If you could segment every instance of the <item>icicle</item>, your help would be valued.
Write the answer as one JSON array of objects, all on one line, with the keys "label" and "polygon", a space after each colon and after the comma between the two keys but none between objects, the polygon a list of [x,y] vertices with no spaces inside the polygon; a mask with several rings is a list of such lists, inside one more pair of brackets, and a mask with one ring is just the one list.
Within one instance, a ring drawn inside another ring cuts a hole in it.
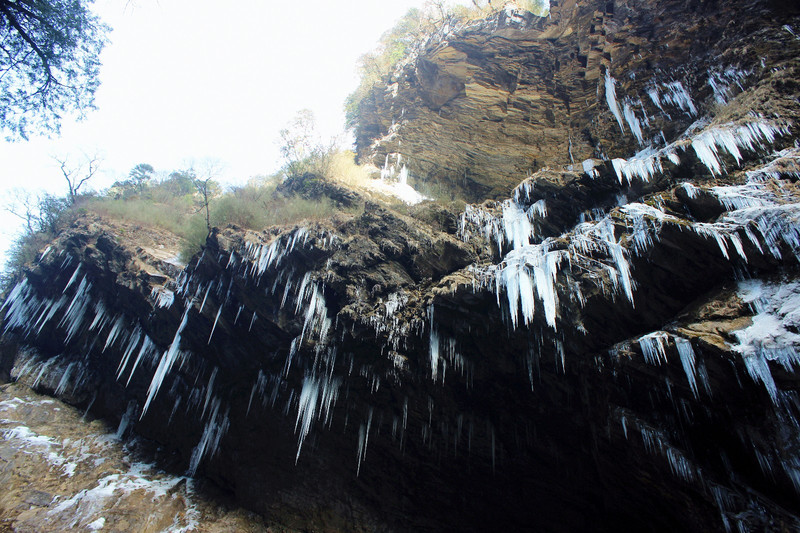
[{"label": "icicle", "polygon": [[587,159],[582,162],[582,166],[584,171],[590,178],[595,179],[599,177],[599,173],[596,169],[594,160],[591,159]]},{"label": "icicle", "polygon": [[615,79],[611,77],[609,69],[606,69],[605,76],[605,93],[606,101],[610,110],[617,121],[623,134],[625,131],[622,116],[619,106],[616,99],[615,83]]},{"label": "icicle", "polygon": [[180,324],[176,332],[173,340],[168,350],[164,353],[154,374],[148,389],[147,398],[140,418],[145,415],[150,404],[157,394],[165,378],[171,369],[180,352],[179,347],[183,330],[186,326],[191,305],[191,300],[187,300],[187,305]]},{"label": "icicle", "polygon": [[65,340],[67,344],[80,328],[86,311],[91,301],[90,292],[92,285],[87,280],[85,275],[81,281],[66,312],[59,323],[59,326],[65,326],[67,330],[67,334]]},{"label": "icicle", "polygon": [[626,100],[623,105],[623,112],[625,119],[638,142],[641,146],[643,143],[643,134],[640,122],[629,102]]},{"label": "icicle", "polygon": [[369,435],[373,413],[373,407],[369,408],[368,418],[366,426],[362,423],[359,429],[359,442],[357,456],[357,478],[360,473],[360,467],[366,455]]},{"label": "icicle", "polygon": [[138,324],[134,329],[134,332],[130,335],[128,343],[118,366],[117,371],[116,379],[119,380],[126,367],[133,352],[138,345],[142,337],[142,332],[141,328]]},{"label": "icicle", "polygon": [[200,441],[193,451],[191,458],[189,470],[189,475],[194,476],[200,463],[205,456],[213,457],[218,451],[220,440],[226,433],[229,427],[228,410],[223,414],[219,413],[220,401],[215,399],[209,419],[205,427]]},{"label": "icicle", "polygon": [[298,447],[296,457],[296,464],[299,458],[303,443],[311,427],[317,406],[320,388],[320,382],[316,377],[310,376],[305,376],[299,399],[298,412],[295,428],[295,433],[300,428],[298,439]]},{"label": "icicle", "polygon": [[221,304],[216,314],[215,318],[209,338],[207,344],[211,345],[210,344],[212,338],[218,322],[220,315],[222,311],[223,307]]},{"label": "icicle", "polygon": [[428,308],[429,333],[429,358],[431,369],[431,376],[434,381],[437,379],[440,356],[439,352],[440,348],[439,336],[434,321],[434,308],[432,303]]},{"label": "icicle", "polygon": [[681,362],[688,381],[693,394],[697,399],[698,395],[698,391],[696,379],[695,360],[695,354],[690,341],[680,337],[674,337],[674,339]]},{"label": "icicle", "polygon": [[676,81],[668,84],[665,87],[667,91],[664,96],[664,100],[677,106],[691,115],[695,117],[698,113],[691,97],[680,81]]},{"label": "icicle", "polygon": [[743,159],[740,148],[755,150],[763,147],[765,143],[772,143],[778,135],[788,135],[788,128],[775,126],[764,122],[751,122],[740,126],[727,125],[711,128],[692,138],[691,145],[700,160],[714,176],[722,174],[722,166],[719,160],[719,152],[723,150],[733,156],[738,165]]},{"label": "icicle", "polygon": [[156,347],[149,337],[145,335],[144,340],[131,370],[127,381],[125,382],[127,387],[133,376],[141,361],[145,358],[151,358],[157,351]]},{"label": "icicle", "polygon": [[116,432],[115,437],[117,440],[121,440],[124,436],[125,432],[129,425],[135,411],[136,405],[136,400],[131,400],[128,404],[126,411],[121,418],[120,423]]},{"label": "icicle", "polygon": [[628,184],[632,184],[634,177],[638,177],[641,181],[649,182],[652,177],[664,170],[661,163],[662,152],[657,152],[651,148],[647,148],[635,154],[632,158],[628,160],[621,158],[613,159],[612,164],[620,184],[623,184],[623,177]]},{"label": "icicle", "polygon": [[504,231],[507,239],[511,244],[512,249],[516,249],[530,244],[530,238],[533,234],[533,227],[527,213],[514,201],[508,200],[503,203],[503,217],[502,219]]},{"label": "icicle", "polygon": [[74,282],[79,274],[82,267],[82,263],[79,263],[68,282],[62,292],[62,294],[64,294]]},{"label": "icicle", "polygon": [[116,320],[112,328],[109,333],[102,351],[104,352],[109,346],[113,344],[120,332],[123,327],[124,321],[124,315],[120,315]]},{"label": "icicle", "polygon": [[59,396],[64,393],[68,384],[73,368],[78,364],[73,361],[66,368],[62,374],[61,378],[54,392],[55,396]]},{"label": "icicle", "polygon": [[637,341],[640,346],[646,362],[653,365],[660,365],[662,361],[666,363],[667,361],[665,346],[669,338],[668,334],[662,331],[657,331],[640,337]]},{"label": "icicle", "polygon": [[206,387],[206,394],[202,412],[201,417],[204,418],[206,413],[207,408],[212,395],[214,383],[218,372],[218,367],[215,367],[213,371]]}]

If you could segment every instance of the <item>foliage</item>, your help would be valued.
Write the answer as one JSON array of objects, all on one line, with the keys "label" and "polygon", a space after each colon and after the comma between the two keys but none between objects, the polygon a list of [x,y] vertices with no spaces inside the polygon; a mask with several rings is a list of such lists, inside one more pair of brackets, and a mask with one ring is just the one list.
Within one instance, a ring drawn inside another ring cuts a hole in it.
[{"label": "foliage", "polygon": [[372,88],[385,80],[398,64],[402,60],[421,47],[427,34],[435,30],[435,23],[423,10],[412,8],[389,30],[382,35],[375,50],[362,55],[358,60],[358,70],[360,78],[360,82],[356,90],[347,97],[345,105],[346,124],[348,128],[355,126],[361,103],[368,95]]},{"label": "foliage", "polygon": [[392,74],[403,61],[417,54],[430,42],[440,40],[459,23],[488,17],[494,15],[510,3],[518,8],[542,16],[546,16],[549,8],[549,0],[472,0],[472,5],[450,5],[440,0],[429,0],[422,9],[412,8],[389,30],[383,34],[374,50],[361,56],[358,61],[360,81],[356,90],[347,97],[345,103],[346,126],[351,129],[357,126],[361,107],[375,87],[389,83]]},{"label": "foliage", "polygon": [[94,95],[99,83],[100,53],[106,42],[107,27],[89,9],[92,0],[0,0],[0,129],[5,130],[9,139],[27,138],[31,132],[57,133],[64,113],[78,112],[80,116],[93,107]]},{"label": "foliage", "polygon": [[12,202],[5,207],[7,211],[21,218],[25,221],[23,232],[12,245],[7,254],[7,260],[4,271],[0,275],[0,293],[5,294],[20,278],[23,268],[35,260],[43,247],[55,237],[59,231],[70,223],[73,218],[72,204],[66,198],[45,194],[33,196],[28,193],[18,192]]},{"label": "foliage", "polygon": [[316,130],[316,122],[312,111],[305,109],[299,111],[286,127],[279,132],[280,141],[279,146],[280,153],[284,161],[283,171],[287,177],[296,177],[308,174],[324,176],[328,174],[332,156],[336,151],[337,141],[333,139],[326,143],[321,139]]},{"label": "foliage", "polygon": [[139,163],[129,172],[129,180],[134,188],[140,192],[143,192],[145,185],[153,178],[154,169],[152,165],[145,163]]},{"label": "foliage", "polygon": [[194,192],[193,178],[192,172],[184,170],[185,171],[175,171],[169,174],[169,176],[158,185],[159,188],[164,190],[165,192],[174,196],[184,196]]}]

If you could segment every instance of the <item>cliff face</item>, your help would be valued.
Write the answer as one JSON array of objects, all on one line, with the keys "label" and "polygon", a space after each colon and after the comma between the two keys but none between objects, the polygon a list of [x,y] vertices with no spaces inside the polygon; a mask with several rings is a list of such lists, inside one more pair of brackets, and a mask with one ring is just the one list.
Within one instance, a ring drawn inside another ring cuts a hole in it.
[{"label": "cliff face", "polygon": [[[509,13],[458,31],[408,65],[390,94],[375,95],[375,121],[362,123],[360,143],[373,123],[375,157],[407,165],[419,179],[453,180],[470,160],[466,189],[477,195],[507,193],[505,199],[467,206],[461,214],[428,202],[400,214],[368,202],[363,213],[318,224],[253,232],[231,227],[214,231],[204,251],[182,270],[102,220],[84,217],[52,244],[4,303],[4,363],[13,377],[118,421],[162,445],[165,466],[210,478],[248,507],[292,528],[332,531],[659,530],[797,529],[800,518],[800,449],[798,381],[800,309],[800,151],[795,145],[800,21],[770,3],[589,3],[553,5],[550,19]],[[520,134],[540,135],[541,169],[518,167],[536,145]],[[395,101],[409,104],[386,138],[382,129]],[[496,102],[504,85],[506,108]]]},{"label": "cliff face", "polygon": [[785,27],[799,11],[792,2],[640,1],[594,2],[551,1],[549,17],[506,11],[488,20],[464,25],[439,38],[432,39],[418,56],[400,66],[386,86],[376,88],[362,104],[356,133],[359,157],[380,166],[405,165],[418,182],[448,185],[475,199],[504,197],[524,177],[544,167],[581,169],[583,161],[628,158],[639,150],[686,142],[692,132],[707,125],[708,119],[719,124],[747,119],[750,114],[795,118],[797,38]]}]

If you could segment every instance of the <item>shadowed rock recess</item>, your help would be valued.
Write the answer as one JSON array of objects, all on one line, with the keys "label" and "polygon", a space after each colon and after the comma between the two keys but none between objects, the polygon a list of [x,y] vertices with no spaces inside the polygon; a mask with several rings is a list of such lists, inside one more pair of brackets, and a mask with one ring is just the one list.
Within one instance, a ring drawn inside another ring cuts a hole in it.
[{"label": "shadowed rock recess", "polygon": [[162,467],[208,478],[246,507],[285,527],[313,531],[785,531],[800,528],[800,211],[798,127],[800,63],[800,17],[795,3],[775,1],[552,1],[546,18],[508,8],[492,18],[444,29],[362,102],[357,133],[360,156],[413,183],[456,189],[476,201],[459,214],[428,201],[401,213],[367,202],[363,213],[317,224],[253,232],[231,227],[214,231],[202,252],[183,270],[126,241],[102,220],[85,215],[47,247],[4,303],[2,371],[162,445]]}]

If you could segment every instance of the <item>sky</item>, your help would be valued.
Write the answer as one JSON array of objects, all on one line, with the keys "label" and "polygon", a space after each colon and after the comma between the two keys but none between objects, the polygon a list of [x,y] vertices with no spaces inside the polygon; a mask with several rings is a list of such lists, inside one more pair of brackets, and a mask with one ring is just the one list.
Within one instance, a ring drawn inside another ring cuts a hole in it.
[{"label": "sky", "polygon": [[[252,176],[272,173],[279,168],[278,133],[300,109],[312,109],[320,132],[325,138],[344,132],[343,100],[358,84],[356,63],[359,56],[375,47],[380,36],[411,7],[420,7],[424,0],[308,0],[303,2],[256,0],[226,2],[199,0],[95,0],[94,9],[113,30],[101,57],[100,86],[96,94],[95,107],[82,122],[64,121],[59,139],[32,138],[28,141],[0,142],[0,206],[5,206],[14,187],[65,195],[66,182],[52,156],[65,157],[77,162],[83,153],[102,157],[101,172],[91,182],[95,189],[102,189],[128,173],[137,163],[148,163],[165,172],[187,167],[192,161],[217,160],[223,167],[222,182],[242,183]],[[0,255],[5,252],[20,223],[4,210],[0,215]]]}]

